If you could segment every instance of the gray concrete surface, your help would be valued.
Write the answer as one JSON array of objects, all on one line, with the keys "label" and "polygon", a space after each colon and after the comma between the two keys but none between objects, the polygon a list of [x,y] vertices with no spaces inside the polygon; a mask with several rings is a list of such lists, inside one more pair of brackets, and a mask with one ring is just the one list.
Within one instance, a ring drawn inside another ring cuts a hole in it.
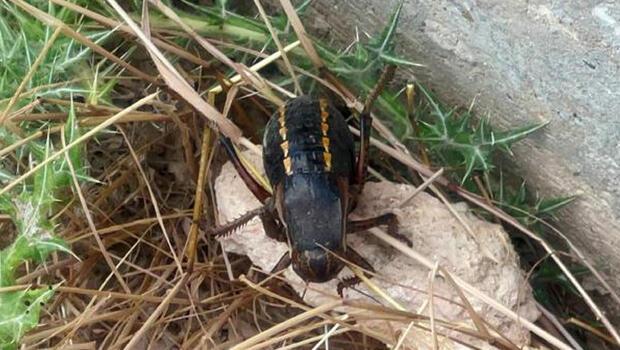
[{"label": "gray concrete surface", "polygon": [[[413,75],[436,91],[443,100],[455,104],[468,105],[476,98],[475,110],[480,114],[490,114],[493,125],[502,128],[545,120],[551,122],[548,128],[515,147],[516,163],[521,174],[544,196],[579,194],[579,199],[561,213],[561,228],[605,275],[616,289],[620,290],[620,7],[620,1],[487,0],[483,1],[406,0],[398,32],[398,47],[402,56],[426,65],[413,71],[401,72],[407,79]],[[362,32],[379,33],[398,1],[392,0],[316,0],[305,19],[311,27],[326,31],[340,43],[352,42],[356,27]]]}]

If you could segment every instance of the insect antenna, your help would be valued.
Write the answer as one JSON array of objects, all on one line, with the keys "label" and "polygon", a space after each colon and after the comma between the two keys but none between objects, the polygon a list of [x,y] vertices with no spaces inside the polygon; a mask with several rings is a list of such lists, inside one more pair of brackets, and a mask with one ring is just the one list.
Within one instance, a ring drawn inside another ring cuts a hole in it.
[{"label": "insect antenna", "polygon": [[301,297],[302,301],[304,299],[306,294],[308,290],[309,282],[306,281],[304,287],[303,293],[302,293]]}]

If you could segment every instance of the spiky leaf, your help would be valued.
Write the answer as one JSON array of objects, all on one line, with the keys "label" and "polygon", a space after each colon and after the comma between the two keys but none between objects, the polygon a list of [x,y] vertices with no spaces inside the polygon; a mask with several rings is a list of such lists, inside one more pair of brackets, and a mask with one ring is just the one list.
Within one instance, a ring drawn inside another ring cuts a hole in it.
[{"label": "spiky leaf", "polygon": [[0,349],[12,350],[18,348],[20,340],[25,333],[37,326],[42,307],[50,300],[54,293],[54,289],[50,287],[31,290],[4,293],[0,294]]},{"label": "spiky leaf", "polygon": [[536,206],[538,213],[541,214],[552,215],[558,210],[569,204],[577,198],[576,196],[568,196],[566,197],[562,197],[543,199],[538,202]]},{"label": "spiky leaf", "polygon": [[544,127],[546,123],[537,124],[502,132],[495,132],[485,117],[473,124],[470,111],[461,111],[454,109],[447,109],[439,105],[427,90],[423,86],[417,85],[425,98],[426,108],[422,107],[418,111],[417,117],[420,121],[420,131],[419,136],[413,139],[422,143],[431,150],[436,157],[442,160],[444,166],[454,169],[460,169],[457,173],[460,183],[464,185],[475,171],[488,172],[493,168],[492,156],[498,150],[510,153],[510,146],[530,134]]}]

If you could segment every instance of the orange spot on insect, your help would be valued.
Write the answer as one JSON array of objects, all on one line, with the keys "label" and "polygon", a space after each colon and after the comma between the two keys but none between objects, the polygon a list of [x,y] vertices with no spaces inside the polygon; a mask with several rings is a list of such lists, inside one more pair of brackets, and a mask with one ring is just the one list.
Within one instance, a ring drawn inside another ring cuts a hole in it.
[{"label": "orange spot on insect", "polygon": [[285,141],[280,144],[282,150],[283,150],[285,159],[287,156],[288,158],[289,146],[289,142],[287,141]]},{"label": "orange spot on insect", "polygon": [[329,125],[326,123],[322,123],[321,126],[321,128],[323,136],[327,136],[327,133],[329,129]]},{"label": "orange spot on insect", "polygon": [[325,152],[324,151],[323,156],[325,171],[331,171],[332,163],[332,157],[331,153],[327,152]]},{"label": "orange spot on insect", "polygon": [[292,162],[289,156],[289,143],[287,140],[287,133],[286,120],[285,115],[286,117],[286,106],[281,106],[279,109],[279,117],[278,121],[280,126],[279,133],[283,141],[280,145],[283,152],[284,159],[283,160],[283,164],[287,175],[291,175],[293,173],[292,168]]},{"label": "orange spot on insect", "polygon": [[328,104],[327,100],[323,99],[320,99],[319,102],[320,107],[321,119],[322,123],[326,123],[327,120],[329,116],[329,113],[327,109],[328,108]]},{"label": "orange spot on insect", "polygon": [[286,108],[287,107],[283,106],[279,108],[279,117],[278,121],[281,129],[286,127],[286,119],[285,121]]},{"label": "orange spot on insect", "polygon": [[324,149],[323,158],[323,163],[325,171],[331,171],[332,163],[332,156],[330,152],[330,140],[328,136],[329,125],[328,122],[329,115],[328,108],[328,103],[326,99],[320,99],[319,102],[321,117],[321,129],[323,137],[322,138],[322,144]]},{"label": "orange spot on insect", "polygon": [[292,170],[292,165],[290,157],[285,157],[287,158],[284,158],[283,162],[285,169],[286,174],[288,175],[292,175],[293,171]]},{"label": "orange spot on insect", "polygon": [[322,140],[322,144],[325,152],[329,152],[330,140],[328,137],[323,137]]}]

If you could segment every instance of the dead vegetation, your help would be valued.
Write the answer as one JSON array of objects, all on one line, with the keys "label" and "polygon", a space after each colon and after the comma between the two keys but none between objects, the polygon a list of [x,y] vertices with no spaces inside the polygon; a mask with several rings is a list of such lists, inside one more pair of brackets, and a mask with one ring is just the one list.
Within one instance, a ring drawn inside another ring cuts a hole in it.
[{"label": "dead vegetation", "polygon": [[[112,0],[102,3],[113,17],[64,0],[52,0],[53,5],[80,15],[123,39],[103,45],[24,0],[12,0],[14,5],[52,29],[49,45],[60,36],[68,36],[93,51],[93,62],[112,62],[118,69],[114,90],[108,103],[97,104],[95,100],[43,97],[17,110],[12,109],[18,98],[35,93],[24,85],[17,89],[1,116],[5,127],[20,134],[19,141],[2,147],[2,155],[10,154],[27,142],[48,137],[63,144],[34,166],[24,167],[18,176],[3,185],[2,194],[8,193],[50,162],[67,157],[71,149],[86,143],[90,181],[83,182],[75,169],[70,166],[72,192],[66,204],[55,212],[56,234],[68,243],[74,255],[55,253],[46,264],[25,267],[15,286],[2,288],[2,292],[24,290],[49,284],[57,285],[55,297],[45,307],[39,325],[22,338],[25,348],[102,349],[140,348],[279,349],[307,348],[354,349],[400,349],[400,340],[357,325],[356,320],[371,317],[402,323],[431,335],[432,348],[438,348],[437,338],[460,332],[503,349],[516,349],[482,319],[467,301],[473,297],[513,319],[535,335],[535,347],[545,345],[560,349],[579,348],[578,342],[548,313],[546,325],[519,319],[518,310],[510,310],[410,248],[377,230],[372,233],[439,276],[450,281],[461,296],[456,302],[468,311],[473,326],[435,320],[433,313],[406,310],[378,288],[373,290],[391,306],[360,304],[341,299],[316,307],[308,307],[277,275],[262,279],[247,257],[223,254],[219,243],[199,228],[201,220],[216,226],[213,181],[225,159],[218,150],[218,132],[230,138],[239,147],[260,153],[254,144],[260,141],[262,125],[283,101],[302,92],[301,77],[342,100],[359,113],[364,107],[361,98],[335,75],[328,72],[289,0],[279,1],[298,40],[286,44],[273,37],[277,49],[272,52],[257,51],[216,36],[205,36],[190,26],[162,1],[144,1],[141,14],[129,11],[131,6]],[[612,345],[620,341],[617,332],[550,244],[490,203],[489,199],[452,184],[442,171],[419,161],[384,124],[376,121],[373,145],[385,157],[419,176],[421,190],[426,189],[448,204],[447,191],[485,210],[539,244],[557,264],[603,327],[597,328],[575,321]],[[72,106],[84,134],[67,142],[60,122],[67,118],[68,111],[39,112],[36,106]],[[286,56],[301,48],[313,67],[296,67]],[[26,134],[18,129],[20,121],[50,123],[54,126]],[[229,50],[254,56],[254,64],[246,65],[230,58]],[[174,29],[151,25],[153,11],[175,25]],[[276,66],[289,83],[283,85],[270,70]],[[131,56],[124,53],[128,41],[138,48]],[[178,36],[187,39],[185,48],[173,42]],[[262,22],[270,20],[256,0]],[[589,267],[600,283],[609,288],[593,267]],[[335,312],[340,306],[348,306],[348,313]],[[571,246],[570,253],[583,259],[576,248]],[[36,59],[29,69],[34,73],[38,68]],[[434,296],[431,282],[426,293]]]}]

